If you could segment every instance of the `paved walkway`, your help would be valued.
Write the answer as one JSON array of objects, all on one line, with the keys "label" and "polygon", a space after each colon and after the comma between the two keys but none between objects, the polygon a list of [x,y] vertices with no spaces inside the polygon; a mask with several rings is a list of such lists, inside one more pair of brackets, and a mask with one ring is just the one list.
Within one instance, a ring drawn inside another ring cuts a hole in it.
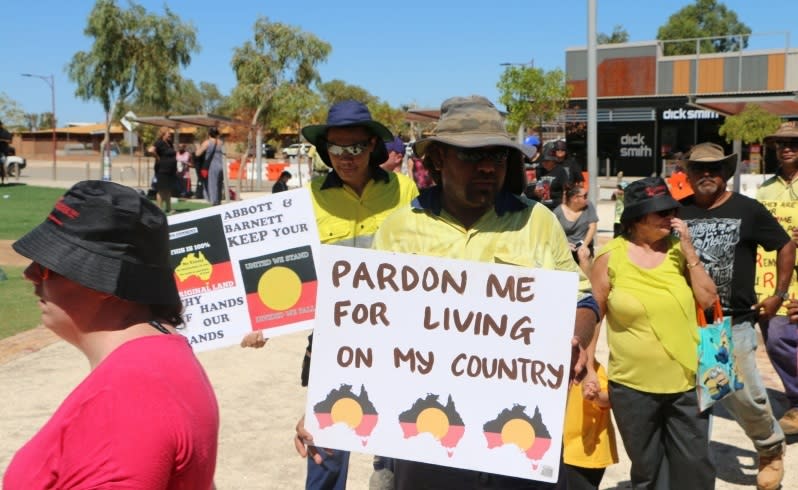
[{"label": "paved walkway", "polygon": [[[292,443],[293,427],[304,409],[305,393],[298,385],[300,362],[305,346],[305,332],[274,338],[262,351],[235,347],[198,354],[217,392],[222,416],[216,484],[221,489],[294,489],[302,487],[305,462],[295,455]],[[36,328],[0,342],[0,385],[3,389],[0,411],[0,468],[5,468],[16,450],[38,430],[68,393],[87,374],[87,362],[74,348],[42,328]],[[750,441],[727,415],[719,410],[713,420],[712,451],[718,473],[717,486],[719,490],[750,488],[755,485],[756,462]],[[757,361],[770,393],[776,415],[780,416],[784,409],[782,387],[761,346],[757,353]],[[630,488],[628,480],[629,462],[619,443],[621,461],[607,470],[601,488],[613,489]],[[353,454],[348,488],[365,489],[371,471],[369,455]],[[613,202],[601,200],[597,206],[600,217],[600,240],[607,240],[611,234]],[[791,446],[786,461],[787,475],[783,489],[798,489],[798,452]],[[21,183],[69,187],[72,182],[29,178],[23,173]],[[602,334],[598,357],[606,363],[608,353],[605,338]],[[797,436],[787,442],[795,443]]]}]

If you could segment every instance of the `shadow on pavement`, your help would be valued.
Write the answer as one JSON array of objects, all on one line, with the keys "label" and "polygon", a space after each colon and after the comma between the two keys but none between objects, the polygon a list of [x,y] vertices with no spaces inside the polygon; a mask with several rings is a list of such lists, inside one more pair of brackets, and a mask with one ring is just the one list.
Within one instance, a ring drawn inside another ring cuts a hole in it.
[{"label": "shadow on pavement", "polygon": [[[710,451],[716,467],[716,475],[717,479],[737,485],[756,486],[756,473],[757,469],[756,458],[756,453],[751,449],[745,449],[716,441],[710,441]],[[742,471],[747,469],[748,473]]]}]

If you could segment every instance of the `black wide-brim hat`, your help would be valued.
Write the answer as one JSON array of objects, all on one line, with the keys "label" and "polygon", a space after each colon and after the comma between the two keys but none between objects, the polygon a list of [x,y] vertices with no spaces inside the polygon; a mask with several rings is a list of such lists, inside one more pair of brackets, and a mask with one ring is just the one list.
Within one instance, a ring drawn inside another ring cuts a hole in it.
[{"label": "black wide-brim hat", "polygon": [[680,203],[672,197],[665,181],[660,177],[650,177],[638,180],[627,185],[624,191],[624,209],[620,219],[622,223],[628,222],[634,219],[647,214],[681,207]]},{"label": "black wide-brim hat", "polygon": [[388,128],[373,119],[367,106],[361,102],[353,100],[346,100],[334,104],[329,110],[326,124],[304,126],[300,132],[306,140],[316,147],[317,154],[327,166],[333,167],[326,146],[326,134],[329,129],[335,127],[364,127],[373,135],[377,137],[377,143],[370,156],[369,165],[374,166],[384,163],[389,156],[384,143],[394,140],[394,136]]},{"label": "black wide-brim hat", "polygon": [[167,218],[160,209],[132,188],[105,181],[83,181],[76,184],[59,199],[45,221],[11,245],[19,254],[87,288],[110,294],[129,301],[145,304],[174,305],[180,301],[169,259],[169,239]]}]

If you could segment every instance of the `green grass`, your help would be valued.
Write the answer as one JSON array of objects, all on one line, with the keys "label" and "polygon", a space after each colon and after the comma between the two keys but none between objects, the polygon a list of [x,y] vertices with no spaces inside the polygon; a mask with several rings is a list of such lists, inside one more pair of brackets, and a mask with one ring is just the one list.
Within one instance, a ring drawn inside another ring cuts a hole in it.
[{"label": "green grass", "polygon": [[40,322],[40,310],[37,305],[38,299],[33,292],[33,284],[22,276],[23,267],[2,266],[2,270],[8,279],[0,281],[0,315],[2,319],[0,323],[0,339],[8,337],[20,332],[36,327]]},{"label": "green grass", "polygon": [[[64,194],[67,189],[11,184],[0,187],[0,239],[16,240],[45,220],[57,199]],[[25,330],[36,327],[39,323],[40,313],[31,282],[22,279],[22,267],[0,266],[8,279],[0,282],[0,340]],[[178,212],[185,212],[204,208],[209,206],[208,202],[185,200],[172,206]]]},{"label": "green grass", "polygon": [[[11,184],[0,187],[0,224],[0,239],[16,240],[42,222],[52,209],[54,204],[59,197],[65,193],[66,189]],[[196,200],[182,200],[172,207],[178,212],[185,212],[204,208],[210,206],[206,201]]]}]

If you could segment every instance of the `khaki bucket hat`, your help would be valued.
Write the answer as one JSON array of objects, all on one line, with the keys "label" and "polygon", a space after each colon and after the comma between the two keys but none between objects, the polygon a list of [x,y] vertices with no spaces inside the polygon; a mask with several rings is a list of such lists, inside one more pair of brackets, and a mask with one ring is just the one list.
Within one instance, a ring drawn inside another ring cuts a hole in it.
[{"label": "khaki bucket hat", "polygon": [[722,147],[716,143],[699,143],[691,149],[689,154],[687,163],[688,169],[693,165],[697,163],[713,163],[717,162],[722,164],[724,179],[728,179],[735,173],[737,161],[737,154],[733,153],[729,155],[725,155]]},{"label": "khaki bucket hat", "polygon": [[530,158],[534,156],[536,148],[516,143],[507,132],[503,116],[487,98],[481,96],[473,95],[468,97],[453,97],[444,101],[441,106],[441,116],[431,136],[417,141],[413,147],[415,154],[423,157],[429,144],[435,141],[464,148],[474,148],[486,146],[505,146],[519,151]]},{"label": "khaki bucket hat", "polygon": [[777,141],[782,140],[798,139],[798,122],[794,121],[791,121],[782,123],[776,133],[769,135],[764,138],[764,143],[767,145],[773,144]]}]

